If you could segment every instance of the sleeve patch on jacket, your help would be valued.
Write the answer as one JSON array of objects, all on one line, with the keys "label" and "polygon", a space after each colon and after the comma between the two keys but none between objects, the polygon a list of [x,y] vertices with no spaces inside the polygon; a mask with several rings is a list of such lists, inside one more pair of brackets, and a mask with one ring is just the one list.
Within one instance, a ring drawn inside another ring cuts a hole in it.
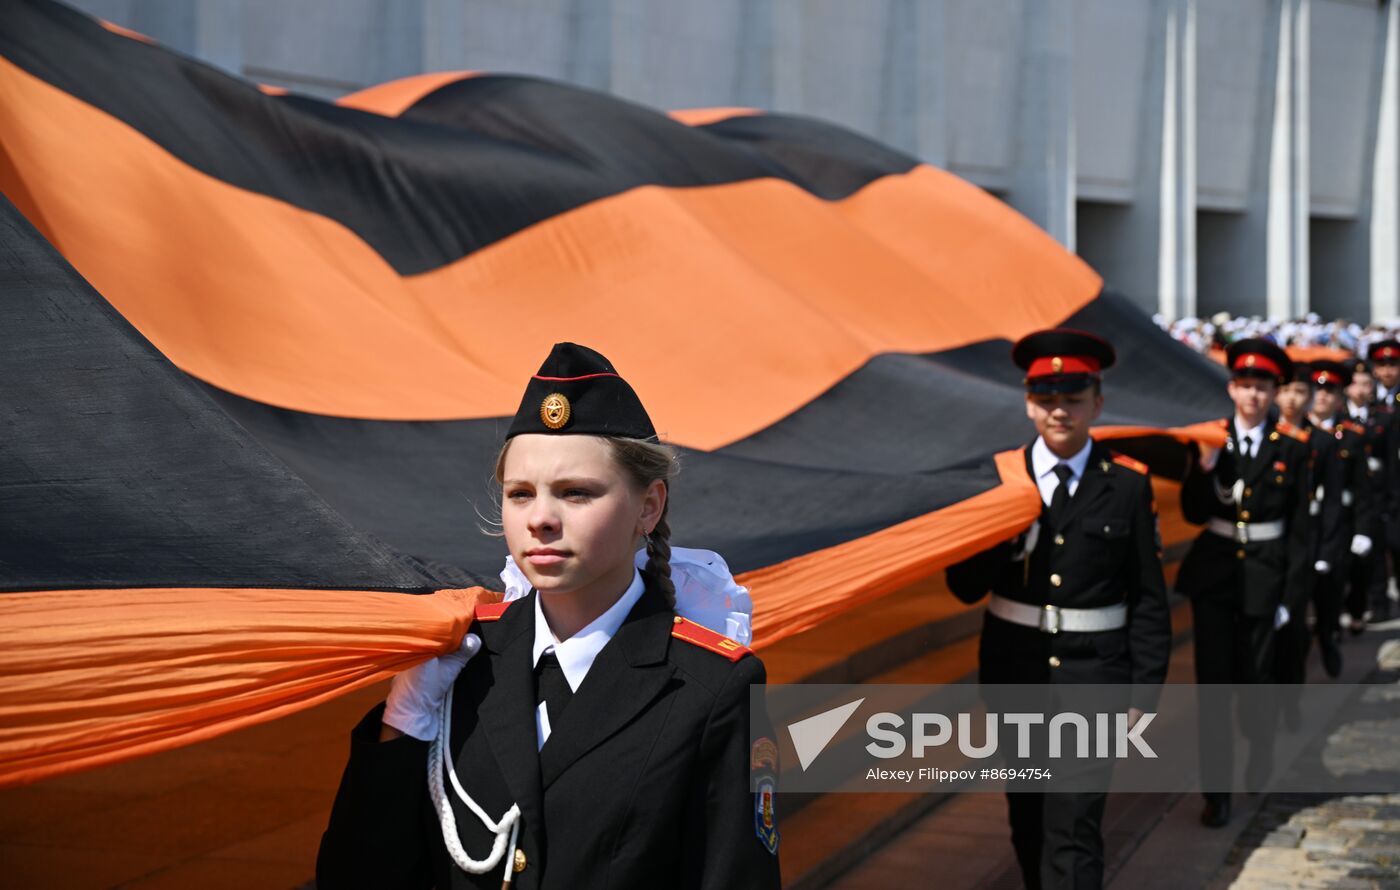
[{"label": "sleeve patch on jacket", "polygon": [[754,816],[755,834],[770,854],[776,855],[779,844],[779,835],[774,808],[775,780],[772,776],[764,776],[758,783],[754,796]]}]

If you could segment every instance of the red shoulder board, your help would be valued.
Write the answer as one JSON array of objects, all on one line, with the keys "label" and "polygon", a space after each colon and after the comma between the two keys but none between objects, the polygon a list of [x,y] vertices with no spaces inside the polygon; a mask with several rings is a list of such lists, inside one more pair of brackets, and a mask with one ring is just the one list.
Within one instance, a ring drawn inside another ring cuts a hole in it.
[{"label": "red shoulder board", "polygon": [[1113,463],[1127,468],[1143,475],[1149,475],[1150,471],[1147,465],[1126,455],[1113,452],[1112,457]]},{"label": "red shoulder board", "polygon": [[1342,422],[1341,426],[1346,429],[1359,435],[1366,435],[1366,429],[1361,425],[1350,420]]},{"label": "red shoulder board", "polygon": [[731,639],[715,631],[681,617],[675,617],[671,637],[682,640],[716,653],[736,662],[746,654],[751,654],[751,650]]},{"label": "red shoulder board", "polygon": [[1309,441],[1310,437],[1308,433],[1292,425],[1285,421],[1280,420],[1276,425],[1276,429],[1283,434],[1297,441],[1305,443]]},{"label": "red shoulder board", "polygon": [[487,622],[499,620],[507,609],[515,600],[491,604],[481,604],[476,607],[475,612],[475,620],[482,622]]}]

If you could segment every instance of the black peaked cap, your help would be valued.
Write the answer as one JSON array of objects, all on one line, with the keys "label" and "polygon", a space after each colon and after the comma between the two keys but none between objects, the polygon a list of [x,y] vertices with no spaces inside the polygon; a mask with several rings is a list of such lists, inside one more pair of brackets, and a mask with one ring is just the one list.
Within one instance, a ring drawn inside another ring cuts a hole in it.
[{"label": "black peaked cap", "polygon": [[1283,349],[1270,340],[1259,338],[1246,338],[1233,342],[1227,350],[1227,365],[1233,377],[1252,376],[1273,379],[1281,383],[1293,378],[1294,364]]},{"label": "black peaked cap", "polygon": [[1316,385],[1344,387],[1351,383],[1352,373],[1348,365],[1341,362],[1330,360],[1316,360],[1310,364],[1311,379]]},{"label": "black peaked cap", "polygon": [[1116,361],[1116,353],[1111,344],[1097,335],[1073,329],[1060,328],[1034,332],[1023,337],[1012,348],[1012,361],[1026,373],[1025,382],[1029,392],[1036,394],[1069,393],[1085,389]]}]

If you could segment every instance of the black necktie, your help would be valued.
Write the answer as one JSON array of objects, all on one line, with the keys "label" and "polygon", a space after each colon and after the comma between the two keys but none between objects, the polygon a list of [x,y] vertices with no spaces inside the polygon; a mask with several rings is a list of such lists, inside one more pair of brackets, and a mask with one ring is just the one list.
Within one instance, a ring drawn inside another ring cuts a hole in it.
[{"label": "black necktie", "polygon": [[1049,508],[1050,521],[1057,530],[1063,521],[1063,516],[1070,498],[1069,486],[1073,475],[1072,469],[1066,464],[1060,463],[1053,470],[1060,482],[1053,492]]},{"label": "black necktie", "polygon": [[546,706],[551,733],[558,727],[562,713],[573,694],[572,690],[563,672],[554,650],[551,648],[542,654],[536,667],[537,703],[543,702]]}]

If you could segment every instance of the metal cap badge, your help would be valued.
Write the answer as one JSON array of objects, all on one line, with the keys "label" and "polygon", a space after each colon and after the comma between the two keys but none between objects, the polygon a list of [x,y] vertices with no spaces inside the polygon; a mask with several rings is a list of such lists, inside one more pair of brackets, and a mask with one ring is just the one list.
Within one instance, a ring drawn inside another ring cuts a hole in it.
[{"label": "metal cap badge", "polygon": [[507,439],[520,434],[594,435],[657,441],[655,429],[643,405],[630,385],[618,373],[606,357],[587,347],[567,342],[555,344],[537,373],[531,377],[507,434]]},{"label": "metal cap badge", "polygon": [[540,406],[540,419],[549,429],[556,430],[561,428],[568,422],[572,410],[570,402],[562,393],[552,393],[545,397]]}]

